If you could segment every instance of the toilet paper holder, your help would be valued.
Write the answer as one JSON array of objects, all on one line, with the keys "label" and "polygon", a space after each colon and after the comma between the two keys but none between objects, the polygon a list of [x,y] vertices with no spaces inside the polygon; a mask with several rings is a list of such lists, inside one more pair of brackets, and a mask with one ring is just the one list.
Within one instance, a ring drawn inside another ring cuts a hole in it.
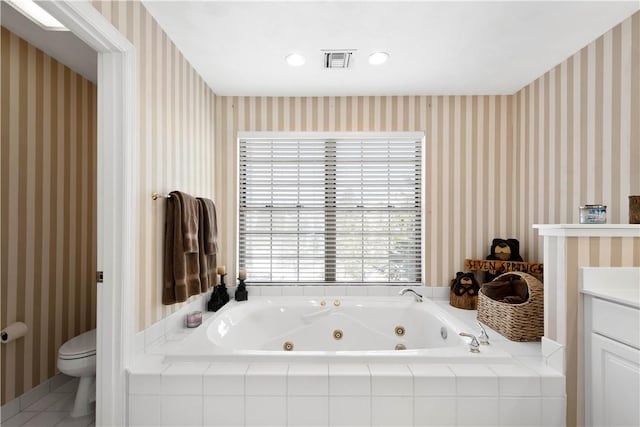
[{"label": "toilet paper holder", "polygon": [[0,332],[0,340],[3,344],[8,343],[24,336],[28,333],[28,328],[26,324],[22,322],[16,322],[11,324],[5,328]]}]

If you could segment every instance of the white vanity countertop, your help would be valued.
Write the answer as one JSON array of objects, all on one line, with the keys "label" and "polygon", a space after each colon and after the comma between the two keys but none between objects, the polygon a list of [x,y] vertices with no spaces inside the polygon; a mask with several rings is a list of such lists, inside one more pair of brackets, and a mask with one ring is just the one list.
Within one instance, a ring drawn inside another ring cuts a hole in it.
[{"label": "white vanity countertop", "polygon": [[580,288],[582,293],[614,302],[631,306],[636,308],[640,308],[640,267],[589,267],[587,268],[582,268],[580,273],[582,278]]},{"label": "white vanity countertop", "polygon": [[533,228],[538,230],[540,236],[587,237],[640,237],[640,224],[534,224]]}]

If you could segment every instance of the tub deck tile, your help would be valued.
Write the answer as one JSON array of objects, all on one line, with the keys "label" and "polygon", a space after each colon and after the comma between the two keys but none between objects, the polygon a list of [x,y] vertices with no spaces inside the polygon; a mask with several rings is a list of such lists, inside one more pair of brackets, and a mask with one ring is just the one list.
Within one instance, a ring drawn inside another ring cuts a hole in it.
[{"label": "tub deck tile", "polygon": [[208,363],[174,363],[161,373],[161,388],[162,394],[166,396],[189,395],[202,395],[203,391],[203,376],[209,365]]},{"label": "tub deck tile", "polygon": [[413,414],[413,400],[404,396],[373,396],[371,405],[372,409],[372,426],[388,426],[405,427],[414,425]]},{"label": "tub deck tile", "polygon": [[499,425],[499,398],[477,397],[459,397],[456,402],[457,410],[456,419],[457,417],[457,425],[462,426],[489,426],[494,427]]},{"label": "tub deck tile", "polygon": [[370,364],[369,367],[371,374],[371,388],[373,396],[411,396],[413,393],[413,376],[411,371],[407,365],[395,364]]},{"label": "tub deck tile", "polygon": [[510,398],[500,398],[499,421],[501,426],[533,426],[542,425],[542,404],[540,398],[522,397],[514,397]]},{"label": "tub deck tile", "polygon": [[413,374],[414,380],[414,396],[431,396],[435,397],[456,396],[456,377],[452,370],[447,365],[419,364],[413,364],[409,366]]},{"label": "tub deck tile", "polygon": [[416,426],[430,426],[447,427],[456,425],[456,409],[457,399],[454,397],[439,398],[435,397],[414,397],[414,422]]},{"label": "tub deck tile", "polygon": [[541,384],[539,375],[532,370],[522,366],[516,365],[489,365],[490,369],[495,372],[498,377],[500,395],[509,397],[520,396],[540,396],[541,390]]},{"label": "tub deck tile", "polygon": [[246,396],[245,422],[247,427],[256,426],[287,426],[287,398],[284,396]]},{"label": "tub deck tile", "polygon": [[300,427],[309,426],[329,426],[329,398],[326,396],[289,396],[287,403],[288,413],[287,417],[288,425]]},{"label": "tub deck tile", "polygon": [[244,396],[204,396],[203,405],[203,418],[204,426],[211,427],[235,427],[244,426],[245,422],[245,401]]},{"label": "tub deck tile", "polygon": [[370,396],[371,392],[371,387],[370,372],[368,366],[363,364],[329,364],[329,392],[331,396]]},{"label": "tub deck tile", "polygon": [[258,363],[250,365],[246,373],[245,385],[246,387],[246,394],[252,396],[285,396],[287,393],[287,379],[288,365],[284,364],[277,364]]},{"label": "tub deck tile", "polygon": [[249,367],[248,363],[212,363],[204,374],[203,386],[205,395],[240,396],[245,395],[245,375]]},{"label": "tub deck tile", "polygon": [[520,357],[516,360],[526,367],[535,371],[538,376],[539,374],[541,385],[541,395],[547,397],[561,397],[565,396],[565,377],[559,372],[547,365],[541,357]]},{"label": "tub deck tile", "polygon": [[329,368],[327,364],[290,364],[288,372],[288,396],[328,396],[329,392],[329,377],[328,372]]},{"label": "tub deck tile", "polygon": [[364,426],[371,426],[371,402],[370,397],[356,396],[329,396],[329,422],[331,426],[347,426],[351,427]]},{"label": "tub deck tile", "polygon": [[162,426],[174,426],[178,427],[191,426],[198,426],[202,425],[203,409],[203,399],[201,395],[199,396],[161,396],[161,402]]},{"label": "tub deck tile", "polygon": [[456,376],[456,388],[458,396],[483,396],[487,397],[492,396],[498,396],[499,391],[498,384],[498,378],[496,374],[486,366],[482,365],[471,365],[461,364],[459,365],[450,365],[450,368]]},{"label": "tub deck tile", "polygon": [[542,414],[541,425],[549,427],[561,427],[565,425],[566,413],[566,398],[545,398],[541,399],[542,403]]}]

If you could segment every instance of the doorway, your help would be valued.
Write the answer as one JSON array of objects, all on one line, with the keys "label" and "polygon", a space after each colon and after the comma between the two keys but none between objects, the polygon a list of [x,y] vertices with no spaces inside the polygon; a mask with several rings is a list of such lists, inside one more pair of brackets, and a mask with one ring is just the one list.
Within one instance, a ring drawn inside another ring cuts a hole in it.
[{"label": "doorway", "polygon": [[98,53],[97,178],[97,356],[96,425],[126,425],[126,368],[132,357],[134,329],[133,314],[135,263],[133,213],[136,130],[135,115],[137,102],[135,94],[135,49],[126,37],[122,34],[88,2],[62,1],[37,3]]}]

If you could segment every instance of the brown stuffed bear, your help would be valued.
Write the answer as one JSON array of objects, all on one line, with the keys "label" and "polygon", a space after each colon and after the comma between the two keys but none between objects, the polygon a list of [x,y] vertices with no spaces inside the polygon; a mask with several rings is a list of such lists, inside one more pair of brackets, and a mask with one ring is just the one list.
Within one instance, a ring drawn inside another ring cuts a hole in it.
[{"label": "brown stuffed bear", "polygon": [[[493,240],[489,254],[486,258],[488,260],[513,261],[523,262],[523,260],[519,253],[519,241],[513,238],[507,239],[501,239],[497,238]],[[485,272],[484,283],[487,283],[493,280],[498,275],[494,275],[488,272]]]},{"label": "brown stuffed bear", "polygon": [[457,271],[456,276],[451,282],[450,289],[450,305],[458,308],[474,310],[477,309],[477,296],[480,287],[473,273],[467,272],[468,273],[458,272]]}]

